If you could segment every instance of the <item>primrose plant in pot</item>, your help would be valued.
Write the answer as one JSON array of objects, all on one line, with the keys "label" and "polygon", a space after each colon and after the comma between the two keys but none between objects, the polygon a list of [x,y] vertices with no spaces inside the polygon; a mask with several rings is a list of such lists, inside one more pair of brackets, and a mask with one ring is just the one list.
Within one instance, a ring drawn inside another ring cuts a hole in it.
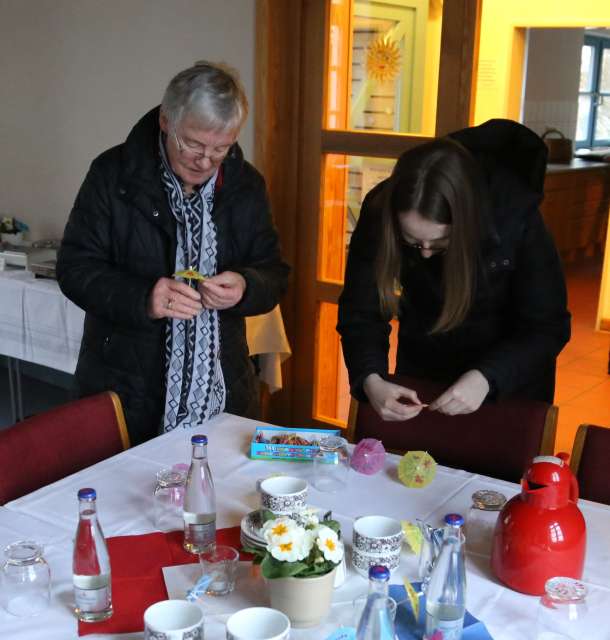
[{"label": "primrose plant in pot", "polygon": [[270,511],[260,533],[266,542],[266,549],[244,548],[254,555],[254,564],[260,564],[262,573],[269,587],[271,606],[285,613],[295,627],[305,627],[317,625],[327,614],[330,608],[336,567],[343,561],[344,549],[341,539],[339,523],[327,516],[321,523],[313,510],[306,510],[297,516],[273,516]]}]

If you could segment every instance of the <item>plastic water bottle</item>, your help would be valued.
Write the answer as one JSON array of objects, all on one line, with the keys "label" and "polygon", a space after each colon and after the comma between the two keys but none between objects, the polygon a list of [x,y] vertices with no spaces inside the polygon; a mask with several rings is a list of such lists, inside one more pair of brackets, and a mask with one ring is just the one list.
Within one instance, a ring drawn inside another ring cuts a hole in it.
[{"label": "plastic water bottle", "polygon": [[109,557],[103,533],[97,517],[96,500],[96,491],[92,488],[83,488],[78,491],[79,509],[79,521],[76,533],[73,557],[73,580],[75,603],[74,611],[79,620],[86,622],[93,622],[107,619],[112,615],[111,576]]},{"label": "plastic water bottle", "polygon": [[191,437],[192,449],[192,459],[186,481],[183,507],[184,529],[184,549],[195,554],[205,553],[214,550],[216,538],[216,510],[215,493],[213,481],[207,458],[207,435],[195,435]]},{"label": "plastic water bottle", "polygon": [[390,570],[383,566],[376,565],[369,568],[369,592],[364,610],[358,623],[356,635],[357,640],[396,640],[393,623],[388,606],[388,599]]},{"label": "plastic water bottle", "polygon": [[432,569],[430,580],[426,593],[426,617],[425,640],[439,637],[443,640],[460,640],[462,636],[463,624],[465,612],[465,598],[466,586],[464,548],[464,538],[461,528],[465,520],[458,514],[447,514],[445,518],[445,525],[442,547]]}]

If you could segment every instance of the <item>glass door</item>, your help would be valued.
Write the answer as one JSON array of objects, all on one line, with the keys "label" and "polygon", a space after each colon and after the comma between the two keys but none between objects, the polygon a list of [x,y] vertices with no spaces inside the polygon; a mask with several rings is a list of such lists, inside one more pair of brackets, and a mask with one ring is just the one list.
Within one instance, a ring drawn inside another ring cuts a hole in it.
[{"label": "glass door", "polygon": [[[296,312],[292,399],[294,423],[345,427],[350,403],[349,386],[336,327],[338,298],[341,291],[349,243],[364,197],[374,186],[390,175],[397,157],[406,150],[436,136],[468,125],[479,2],[472,0],[329,0],[325,3],[309,2],[304,15],[304,41],[308,43],[307,69],[303,76],[303,132],[299,154],[301,174],[297,220],[298,246],[296,269]],[[390,371],[393,366],[396,343],[394,330],[391,337]]]}]

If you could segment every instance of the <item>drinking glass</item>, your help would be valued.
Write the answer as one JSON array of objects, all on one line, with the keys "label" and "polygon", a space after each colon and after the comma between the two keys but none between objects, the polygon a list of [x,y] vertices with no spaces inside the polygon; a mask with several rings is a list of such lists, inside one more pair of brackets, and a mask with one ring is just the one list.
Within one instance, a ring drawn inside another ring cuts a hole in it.
[{"label": "drinking glass", "polygon": [[206,553],[200,554],[200,564],[202,569],[203,575],[209,577],[210,581],[207,585],[205,593],[212,596],[221,596],[232,592],[235,586],[235,581],[236,573],[239,557],[238,551],[231,546],[217,545],[214,550]]},{"label": "drinking glass", "polygon": [[332,492],[340,490],[346,487],[350,464],[350,458],[346,439],[341,437],[329,436],[321,439],[318,450],[313,458],[314,485],[319,491],[328,492]]},{"label": "drinking glass", "polygon": [[466,543],[468,551],[486,555],[491,555],[494,530],[499,513],[506,502],[506,497],[497,491],[485,490],[479,490],[472,494],[472,504],[468,512],[466,522]]},{"label": "drinking glass", "polygon": [[184,486],[186,477],[184,471],[173,469],[163,469],[156,474],[156,484],[154,492],[154,524],[156,529],[164,532],[183,529],[183,508]]},{"label": "drinking glass", "polygon": [[545,594],[541,597],[538,608],[535,640],[583,640],[586,636],[584,629],[584,622],[587,612],[586,598],[587,590],[584,584],[572,578],[564,577],[555,577],[548,580],[545,585]]},{"label": "drinking glass", "polygon": [[48,606],[50,599],[50,569],[43,556],[42,546],[33,541],[17,541],[5,547],[5,555],[6,559],[0,571],[1,605],[10,613],[16,616],[27,617],[38,614]]}]

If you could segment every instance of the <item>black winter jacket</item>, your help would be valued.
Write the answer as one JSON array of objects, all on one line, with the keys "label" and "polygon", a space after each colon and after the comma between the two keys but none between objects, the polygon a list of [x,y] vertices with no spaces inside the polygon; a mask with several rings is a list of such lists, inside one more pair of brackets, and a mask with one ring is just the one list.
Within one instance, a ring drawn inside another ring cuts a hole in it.
[{"label": "black winter jacket", "polygon": [[[553,402],[556,357],[570,337],[570,315],[566,307],[565,282],[556,249],[538,210],[542,197],[546,162],[546,148],[538,136],[523,126],[509,120],[492,120],[482,125],[457,132],[451,136],[471,151],[479,163],[486,179],[490,205],[482,232],[481,258],[474,303],[464,323],[448,333],[428,334],[442,307],[442,254],[423,260],[419,251],[404,247],[402,257],[402,296],[400,301],[398,347],[396,372],[450,384],[470,368],[481,371],[490,384],[490,398],[514,395]],[[375,280],[374,263],[380,236],[380,217],[385,181],[367,195],[351,241],[344,286],[339,302],[339,330],[353,395],[365,401],[362,384],[366,376],[374,372],[386,378],[388,371],[389,325],[380,312]]]},{"label": "black winter jacket", "polygon": [[[151,320],[146,313],[148,296],[156,281],[174,273],[176,250],[176,222],[169,208],[161,177],[158,145],[159,127],[159,109],[155,108],[138,122],[124,143],[105,152],[94,160],[78,195],[67,224],[58,258],[57,273],[60,286],[65,295],[86,311],[84,333],[76,374],[80,395],[87,395],[109,389],[116,390],[122,401],[132,445],[157,435],[163,414],[165,395],[165,367],[164,356],[166,320]],[[244,158],[236,143],[222,164],[222,185],[217,188],[212,216],[217,227],[217,254],[218,272],[229,270],[240,272],[248,283],[243,298],[234,308],[219,312],[221,344],[221,363],[227,389],[226,411],[243,415],[251,414],[256,402],[255,384],[246,342],[244,317],[268,312],[276,305],[287,284],[288,267],[281,259],[278,238],[272,222],[263,178]]]}]

